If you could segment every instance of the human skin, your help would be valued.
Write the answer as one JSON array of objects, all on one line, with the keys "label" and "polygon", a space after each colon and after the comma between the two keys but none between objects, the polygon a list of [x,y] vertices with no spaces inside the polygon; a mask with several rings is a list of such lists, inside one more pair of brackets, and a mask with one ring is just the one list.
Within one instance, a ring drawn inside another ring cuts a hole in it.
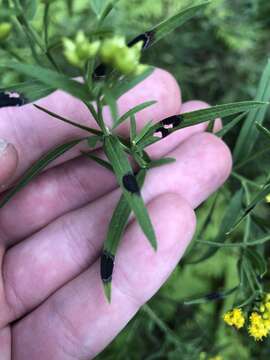
[{"label": "human skin", "polygon": [[[0,360],[48,360],[91,359],[106,347],[145,302],[149,300],[165,281],[181,258],[194,233],[196,221],[193,210],[222,185],[231,172],[231,157],[229,149],[219,138],[205,131],[207,124],[203,123],[177,132],[150,147],[148,152],[153,158],[167,155],[176,158],[176,163],[153,169],[148,173],[142,193],[152,220],[157,237],[158,249],[155,254],[135,220],[131,218],[116,256],[112,290],[112,301],[109,305],[104,296],[99,273],[99,257],[109,221],[120,194],[115,178],[110,172],[80,155],[81,148],[74,149],[53,164],[0,210],[0,259],[1,263],[0,294]],[[31,164],[52,147],[71,139],[86,135],[83,131],[60,122],[39,111],[30,104],[19,108],[0,108],[0,137],[10,142],[0,156],[0,183],[2,192],[24,172]],[[166,117],[182,112],[191,111],[208,106],[199,100],[182,103],[180,89],[172,76],[163,70],[157,68],[150,77],[123,96],[119,101],[120,114],[143,101],[156,100],[156,104],[139,113],[137,119],[139,128],[150,119],[156,122]],[[82,124],[95,125],[84,105],[64,93],[58,91],[37,103],[47,108]],[[128,122],[119,129],[122,135],[128,134]],[[106,121],[110,124],[109,110],[105,110]],[[215,128],[220,128],[221,124],[217,119]],[[94,153],[101,154],[101,150],[96,149]]]}]

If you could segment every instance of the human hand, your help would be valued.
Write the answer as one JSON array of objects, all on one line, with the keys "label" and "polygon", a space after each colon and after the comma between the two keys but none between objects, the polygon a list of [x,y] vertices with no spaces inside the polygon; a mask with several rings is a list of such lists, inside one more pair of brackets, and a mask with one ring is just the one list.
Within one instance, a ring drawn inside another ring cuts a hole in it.
[{"label": "human hand", "polygon": [[[145,181],[142,193],[148,208],[158,240],[158,252],[153,251],[136,222],[131,220],[117,253],[114,271],[111,304],[105,298],[99,273],[99,257],[109,221],[120,194],[115,178],[110,172],[80,155],[81,148],[75,149],[64,156],[17,195],[0,212],[0,257],[2,273],[0,284],[0,360],[44,360],[91,359],[108,344],[134,315],[137,311],[161,286],[178,262],[193,235],[195,227],[195,216],[193,210],[225,181],[231,171],[231,155],[225,144],[214,135],[204,132],[207,125],[203,123],[174,133],[148,148],[151,157],[169,156],[177,159],[175,163],[151,170]],[[0,110],[0,137],[8,140],[14,147],[9,145],[0,158],[0,184],[6,185],[13,174],[15,179],[46,151],[60,143],[81,136],[84,132],[68,125],[61,123],[29,105],[18,108],[4,108]],[[181,104],[181,95],[175,80],[163,70],[156,70],[151,76],[121,98],[119,104],[121,113],[146,100],[157,100],[157,104],[139,113],[137,119],[139,128],[151,118],[156,122],[168,116],[205,107],[205,103],[194,101]],[[80,123],[94,127],[94,121],[89,120],[89,114],[82,103],[59,91],[38,102],[41,106]],[[127,134],[127,123],[120,128],[122,135]],[[18,165],[16,149],[19,155]],[[218,120],[216,126],[221,126]]]}]

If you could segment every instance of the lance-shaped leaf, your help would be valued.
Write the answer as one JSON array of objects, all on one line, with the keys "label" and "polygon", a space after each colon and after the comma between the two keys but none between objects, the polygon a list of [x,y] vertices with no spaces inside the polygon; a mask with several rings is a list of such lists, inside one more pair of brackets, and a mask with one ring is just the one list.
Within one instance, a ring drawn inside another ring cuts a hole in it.
[{"label": "lance-shaped leaf", "polygon": [[[148,146],[161,139],[158,138],[152,134],[161,132],[162,137],[167,136],[176,131],[180,129],[198,124],[204,122],[212,120],[219,117],[224,117],[243,112],[246,112],[269,104],[265,102],[255,101],[244,101],[242,102],[238,102],[215,106],[205,109],[198,110],[181,114],[174,117],[179,119],[179,125],[175,126],[172,125],[170,128],[164,128],[163,124],[168,119],[165,119],[158,123],[152,126],[152,128],[146,133],[149,139],[144,137],[138,145],[142,147],[147,145]],[[164,133],[163,134],[162,129],[165,129]]]},{"label": "lance-shaped leaf", "polygon": [[140,190],[130,164],[121,144],[118,138],[111,135],[105,137],[104,144],[104,150],[113,168],[119,184],[128,203],[134,213],[137,220],[147,238],[154,249],[158,248],[155,234],[147,209],[144,204],[143,200],[140,194]]},{"label": "lance-shaped leaf", "polygon": [[91,153],[88,153],[82,152],[82,154],[91,160],[95,161],[97,163],[101,166],[107,169],[108,170],[113,172],[113,169],[109,162],[106,161],[96,156]]},{"label": "lance-shaped leaf", "polygon": [[[171,32],[181,26],[186,22],[192,18],[201,10],[210,3],[208,2],[202,2],[202,3],[182,10],[178,13],[171,17],[167,19],[150,30],[138,35],[129,42],[128,45],[130,47],[143,40],[143,45],[142,50],[148,49],[148,48],[156,43],[166,36]],[[104,77],[106,74],[106,67],[104,64],[100,64],[94,71],[94,76],[97,78]]]},{"label": "lance-shaped leaf", "polygon": [[262,190],[262,191],[259,192],[254,199],[244,210],[244,211],[237,221],[234,224],[230,230],[231,231],[228,231],[227,235],[230,235],[235,229],[246,217],[256,206],[260,201],[264,200],[266,196],[270,193],[270,184],[266,183],[266,184]]},{"label": "lance-shaped leaf", "polygon": [[[242,206],[243,190],[241,189],[236,192],[232,198],[229,203],[225,214],[223,218],[221,223],[219,232],[215,241],[215,243],[220,243],[222,244],[226,239],[227,232],[230,230],[242,208]],[[210,248],[197,259],[195,260],[189,261],[189,263],[194,264],[198,263],[212,257],[218,250],[220,248],[215,246]]]},{"label": "lance-shaped leaf", "polygon": [[11,61],[0,61],[0,69],[11,69],[17,72],[37,80],[41,83],[54,89],[60,89],[86,102],[92,99],[92,95],[86,85],[80,83],[74,80],[70,79],[66,76],[49,69],[47,69],[37,65],[32,65]]},{"label": "lance-shaped leaf", "polygon": [[[261,124],[263,123],[267,109],[267,106],[263,106],[258,108],[254,108],[249,114],[247,118],[242,127],[235,146],[233,155],[235,164],[248,158],[258,138],[258,134],[256,130],[255,123],[257,122]],[[260,101],[269,101],[270,97],[270,62],[269,60],[264,70],[260,81],[255,100]]]},{"label": "lance-shaped leaf", "polygon": [[32,81],[27,81],[8,86],[8,87],[0,89],[0,91],[5,92],[14,92],[19,94],[23,96],[24,100],[24,104],[28,103],[33,102],[47,96],[54,91],[54,88],[47,86],[44,85],[44,84],[34,80]]},{"label": "lance-shaped leaf", "polygon": [[142,103],[134,107],[128,111],[119,118],[118,118],[113,127],[114,128],[115,128],[125,121],[127,119],[133,116],[137,113],[148,107],[149,107],[156,103],[156,101],[148,101],[143,103]]},{"label": "lance-shaped leaf", "polygon": [[109,90],[113,93],[116,100],[119,98],[128,91],[135,87],[137,85],[151,75],[154,70],[154,67],[150,66],[148,66],[144,72],[138,75],[128,76],[127,76],[122,79],[118,79],[120,80]]},{"label": "lance-shaped leaf", "polygon": [[194,17],[197,13],[205,8],[209,3],[210,2],[202,2],[202,3],[185,9],[181,11],[177,14],[171,17],[158,25],[148,32],[149,33],[151,34],[151,38],[150,42],[147,47],[156,43],[173,31],[184,24],[186,22]]},{"label": "lance-shaped leaf", "polygon": [[269,130],[265,127],[259,123],[256,123],[256,126],[258,130],[270,140],[270,130]]},{"label": "lance-shaped leaf", "polygon": [[53,161],[72,148],[82,141],[88,138],[80,138],[82,139],[77,139],[61,145],[50,151],[45,155],[40,158],[33,166],[28,169],[16,185],[9,190],[0,201],[0,208],[4,206],[14,195],[24,187],[37,176]]},{"label": "lance-shaped leaf", "polygon": [[222,127],[222,129],[215,133],[215,135],[222,138],[224,136],[238,124],[247,114],[248,113],[242,113],[228,123]]},{"label": "lance-shaped leaf", "polygon": [[[105,294],[110,303],[111,297],[111,285],[113,273],[114,260],[116,253],[118,247],[124,231],[128,222],[129,217],[131,213],[131,209],[124,195],[122,195],[115,209],[110,222],[105,242],[103,248],[101,259],[101,276],[103,283]],[[146,171],[142,169],[139,172],[137,176],[136,176],[139,187],[141,188],[145,179]]]},{"label": "lance-shaped leaf", "polygon": [[34,105],[35,107],[40,110],[55,118],[64,122],[68,124],[86,131],[94,134],[102,136],[102,132],[98,130],[76,123],[57,114],[47,109],[46,109],[39,105],[35,104]]},{"label": "lance-shaped leaf", "polygon": [[201,304],[206,303],[210,301],[214,301],[223,299],[235,292],[239,287],[240,286],[236,286],[228,290],[222,291],[213,292],[196,298],[194,298],[184,301],[184,305],[190,305]]}]

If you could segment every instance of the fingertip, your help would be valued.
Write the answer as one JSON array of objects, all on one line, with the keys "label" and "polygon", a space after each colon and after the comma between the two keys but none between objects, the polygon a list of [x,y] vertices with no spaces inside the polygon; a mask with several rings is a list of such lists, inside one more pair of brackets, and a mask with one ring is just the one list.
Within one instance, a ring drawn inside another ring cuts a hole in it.
[{"label": "fingertip", "polygon": [[18,154],[16,148],[5,140],[0,138],[0,185],[2,189],[6,187],[11,181],[17,167],[18,161]]}]

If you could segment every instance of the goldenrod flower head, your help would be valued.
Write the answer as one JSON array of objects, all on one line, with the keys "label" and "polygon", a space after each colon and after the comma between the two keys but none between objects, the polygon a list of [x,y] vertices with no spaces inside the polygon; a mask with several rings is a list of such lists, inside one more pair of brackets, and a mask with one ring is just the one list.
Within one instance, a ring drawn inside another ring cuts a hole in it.
[{"label": "goldenrod flower head", "polygon": [[252,312],[251,316],[250,317],[250,324],[248,328],[248,331],[250,335],[251,336],[257,341],[262,339],[267,336],[270,330],[270,322],[269,324],[268,320],[264,320],[261,315],[256,312]]},{"label": "goldenrod flower head", "polygon": [[1,24],[0,22],[0,41],[2,41],[6,40],[9,35],[10,35],[12,28],[12,27],[11,23],[6,22],[2,22]]},{"label": "goldenrod flower head", "polygon": [[86,61],[94,57],[98,53],[100,46],[100,41],[97,40],[92,42],[89,41],[83,31],[79,30],[77,34],[74,41],[68,38],[64,38],[63,41],[64,50],[64,54],[67,60],[73,65],[82,69],[86,62]]},{"label": "goldenrod flower head", "polygon": [[270,193],[265,197],[265,201],[268,203],[270,203]]},{"label": "goldenrod flower head", "polygon": [[245,320],[244,316],[242,312],[242,309],[236,308],[234,308],[234,309],[225,313],[223,318],[225,322],[226,323],[231,326],[235,326],[238,329],[242,328],[244,326]]}]

